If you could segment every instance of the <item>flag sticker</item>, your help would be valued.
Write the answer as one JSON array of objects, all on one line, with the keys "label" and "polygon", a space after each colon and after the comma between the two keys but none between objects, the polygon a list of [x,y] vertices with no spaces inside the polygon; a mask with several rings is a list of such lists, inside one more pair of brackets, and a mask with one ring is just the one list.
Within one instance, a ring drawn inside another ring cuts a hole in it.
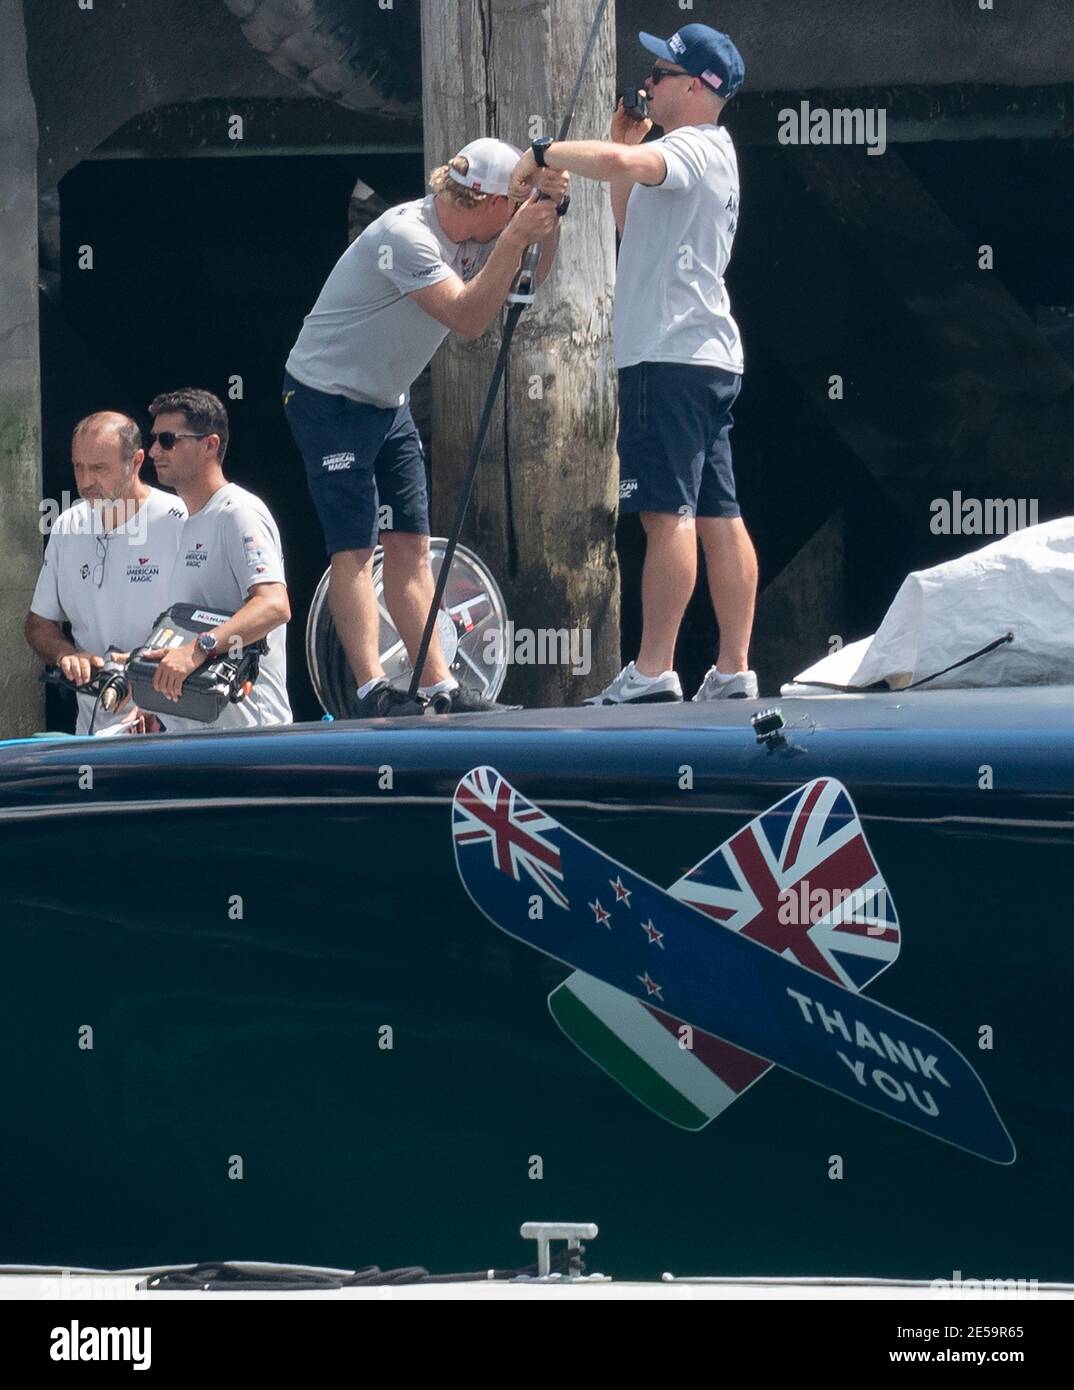
[{"label": "flag sticker", "polygon": [[[548,1003],[556,1019],[590,1056],[654,1109],[687,1128],[699,1128],[773,1064],[890,1119],[999,1164],[1014,1162],[1015,1148],[980,1079],[963,1055],[930,1027],[855,992],[898,954],[899,926],[848,794],[834,779],[821,778],[799,789],[738,832],[676,886],[682,897],[666,892],[572,833],[514,789],[495,769],[482,766],[459,781],[453,805],[453,839],[458,875],[475,905],[500,930],[576,971]],[[686,1024],[706,1052],[690,1059],[682,1087],[661,1036]],[[554,891],[561,911],[536,917],[529,910],[533,883]],[[812,874],[819,892],[803,886]]]},{"label": "flag sticker", "polygon": [[460,786],[456,794],[453,812],[453,833],[456,846],[481,845],[489,848],[492,863],[498,871],[520,883],[524,872],[558,908],[570,907],[561,887],[563,877],[559,851],[542,833],[556,824],[552,819],[522,799],[506,780],[490,768],[477,768]]},{"label": "flag sticker", "polygon": [[[810,969],[822,958],[820,973],[839,979],[850,989],[864,988],[897,958],[901,939],[894,905],[847,791],[837,782],[825,777],[794,791],[719,846],[669,888],[669,894],[758,941],[773,936],[772,944]],[[636,1098],[672,1124],[696,1130],[710,1123],[771,1069],[769,1063],[697,1029],[690,1048],[680,1046],[679,1023],[643,1001],[630,1000],[611,987],[576,972],[551,992],[548,1001],[553,1017],[570,1040]],[[705,1090],[703,1103],[682,1107],[680,1099],[694,1095],[693,1075],[700,1064],[723,1084]],[[663,935],[650,920],[641,924],[652,943],[663,950]],[[616,1033],[618,1046],[601,1045],[599,1057],[593,1049],[604,1029]],[[646,1068],[658,1054],[661,1085],[652,1085]],[[679,1085],[679,1098],[667,1100]]]}]

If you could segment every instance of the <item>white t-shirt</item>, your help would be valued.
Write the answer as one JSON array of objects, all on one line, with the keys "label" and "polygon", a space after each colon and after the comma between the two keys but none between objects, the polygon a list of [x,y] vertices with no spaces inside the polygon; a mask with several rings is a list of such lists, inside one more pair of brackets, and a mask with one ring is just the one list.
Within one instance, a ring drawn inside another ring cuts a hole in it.
[{"label": "white t-shirt", "polygon": [[[226,483],[199,511],[188,517],[183,526],[168,595],[168,606],[186,602],[215,613],[234,613],[247,602],[252,587],[262,583],[286,583],[278,528],[266,505],[259,498],[234,483]],[[286,688],[286,624],[274,628],[267,638],[268,653],[261,658],[259,677],[250,695],[240,703],[227,705],[217,720],[208,724],[164,712],[158,716],[168,732],[196,732],[287,723],[293,721]]]},{"label": "white t-shirt", "polygon": [[736,153],[729,131],[715,124],[679,128],[650,144],[661,151],[667,166],[667,178],[659,186],[634,185],[629,197],[619,254],[613,320],[615,366],[620,369],[645,361],[711,365],[739,375],[744,367],[741,341],[723,278],[729,262],[738,215],[739,181]]},{"label": "white t-shirt", "polygon": [[[152,487],[146,501],[130,519],[111,532],[102,532],[90,503],[81,500],[58,516],[51,530],[31,604],[32,612],[51,621],[71,623],[72,640],[79,649],[102,656],[109,646],[125,652],[141,644],[152,631],[157,617],[170,605],[169,585],[181,531],[188,512],[176,496]],[[77,733],[88,733],[95,697],[79,695]],[[110,715],[100,708],[94,726],[95,733],[123,721],[128,707]]]},{"label": "white t-shirt", "polygon": [[454,273],[468,281],[484,265],[496,241],[452,243],[443,232],[435,209],[435,194],[388,209],[353,242],[330,273],[287,359],[287,371],[298,381],[317,390],[385,408],[402,406],[413,382],[427,366],[450,330],[409,299],[410,292],[436,284]]}]

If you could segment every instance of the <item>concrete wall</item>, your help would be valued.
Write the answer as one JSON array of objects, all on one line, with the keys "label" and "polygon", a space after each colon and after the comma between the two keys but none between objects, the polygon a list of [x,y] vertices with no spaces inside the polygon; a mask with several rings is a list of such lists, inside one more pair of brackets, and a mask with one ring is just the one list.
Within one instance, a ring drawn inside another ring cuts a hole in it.
[{"label": "concrete wall", "polygon": [[37,289],[36,118],[26,70],[26,46],[20,0],[0,0],[0,93],[0,169],[4,170],[0,193],[0,658],[0,737],[28,733],[41,727],[42,699],[35,679],[37,666],[20,634],[40,562],[42,537],[38,528],[40,488],[40,412]]},{"label": "concrete wall", "polygon": [[[636,40],[639,29],[666,36],[685,23],[701,21],[730,32],[746,56],[749,92],[980,83],[1004,86],[1037,86],[1074,80],[1074,7],[1069,0],[995,0],[994,10],[980,10],[978,0],[705,0],[617,0],[617,27],[619,85],[644,75],[652,61]],[[35,0],[25,5],[33,89],[40,115],[42,189],[54,186],[64,173],[132,117],[176,103],[211,98],[309,98],[309,85],[283,75],[268,64],[280,54],[259,52],[244,36],[239,15],[249,12],[246,29],[264,47],[256,23],[296,13],[286,0],[96,0],[92,10],[81,10],[75,0]],[[308,0],[310,32],[350,36],[350,64],[372,114],[388,105],[393,116],[417,115],[419,103],[386,103],[368,82],[371,67],[381,72],[381,85],[394,92],[420,64],[420,53],[410,37],[416,0],[396,0],[404,44],[382,52],[369,36],[379,27],[391,28],[391,17],[376,11],[385,24],[372,27],[366,9],[348,0]],[[597,0],[547,0],[550,14],[591,15]]]},{"label": "concrete wall", "polygon": [[40,177],[43,188],[55,186],[63,175],[123,124],[138,114],[175,103],[210,97],[291,97],[304,95],[300,87],[276,71],[243,38],[238,21],[219,0],[115,0],[95,0],[93,10],[80,10],[76,0],[24,0],[31,80],[40,122]]},{"label": "concrete wall", "polygon": [[1069,0],[994,0],[994,8],[982,10],[976,0],[695,0],[688,9],[678,0],[618,0],[618,22],[620,73],[635,58],[640,65],[647,61],[635,38],[639,29],[667,37],[684,23],[703,22],[731,34],[746,60],[748,86],[751,91],[871,86],[971,83],[1027,85],[1063,82],[1074,78],[1074,7]]}]

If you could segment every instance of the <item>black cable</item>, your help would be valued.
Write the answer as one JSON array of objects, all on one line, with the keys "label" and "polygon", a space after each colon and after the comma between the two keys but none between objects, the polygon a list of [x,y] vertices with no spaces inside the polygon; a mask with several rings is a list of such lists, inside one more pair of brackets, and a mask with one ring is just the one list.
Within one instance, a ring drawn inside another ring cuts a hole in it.
[{"label": "black cable", "polygon": [[94,734],[97,716],[100,709],[104,692],[104,688],[99,689],[95,699],[88,729],[88,735],[91,736]]},{"label": "black cable", "polygon": [[524,308],[523,304],[513,304],[508,312],[502,340],[493,375],[471,451],[468,467],[458,499],[452,524],[432,599],[408,692],[410,700],[416,700],[423,670],[441,602],[446,587],[474,482],[495,401],[504,372],[514,330]]},{"label": "black cable", "polygon": [[[515,1269],[499,1269],[434,1275],[421,1266],[382,1270],[379,1266],[369,1265],[349,1272],[332,1270],[282,1266],[277,1269],[231,1261],[207,1261],[194,1265],[158,1271],[146,1280],[146,1288],[155,1291],[195,1290],[206,1291],[265,1291],[338,1290],[347,1287],[501,1281],[538,1277],[537,1264]],[[550,1273],[584,1274],[584,1245],[574,1250],[561,1248],[550,1256]]]},{"label": "black cable", "polygon": [[[511,303],[506,319],[500,348],[463,483],[422,636],[408,692],[410,700],[416,701],[426,659],[463,524],[493,409],[503,375],[514,332],[525,306],[518,301]],[[568,104],[557,138],[562,141],[569,133],[582,83],[593,47],[607,7],[607,0],[601,0],[585,44]],[[527,266],[531,266],[531,277],[536,268],[530,247],[523,258],[521,274],[525,276]]]},{"label": "black cable", "polygon": [[901,693],[906,690],[915,689],[934,680],[947,673],[982,657],[1002,646],[1014,641],[1014,632],[1008,632],[977,651],[928,676],[921,678],[894,692],[886,681],[879,681],[866,686],[851,686],[813,680],[803,681],[802,685],[829,690],[839,693],[868,693],[885,691],[891,693]]},{"label": "black cable", "polygon": [[1014,638],[1013,632],[1008,632],[1003,636],[996,639],[978,651],[953,663],[940,671],[911,683],[904,689],[914,689],[990,653],[1002,645],[1013,642]]}]

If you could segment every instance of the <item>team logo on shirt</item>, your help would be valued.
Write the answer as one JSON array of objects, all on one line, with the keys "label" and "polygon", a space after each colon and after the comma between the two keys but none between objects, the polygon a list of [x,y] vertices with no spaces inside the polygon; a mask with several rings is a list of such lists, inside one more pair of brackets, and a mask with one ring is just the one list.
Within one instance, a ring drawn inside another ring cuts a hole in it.
[{"label": "team logo on shirt", "polygon": [[639,482],[635,479],[621,479],[619,487],[619,498],[621,501],[629,499],[637,490]]},{"label": "team logo on shirt", "polygon": [[83,580],[89,577],[91,566],[87,563],[81,566],[80,571],[80,575]]},{"label": "team logo on shirt", "polygon": [[134,583],[150,582],[160,576],[160,566],[151,563],[151,556],[139,556],[133,564],[127,566],[126,574],[129,582]]},{"label": "team logo on shirt", "polygon": [[338,452],[322,457],[322,467],[327,471],[337,471],[350,469],[355,461],[355,454],[351,452]]},{"label": "team logo on shirt", "polygon": [[186,568],[197,569],[203,568],[208,558],[208,551],[203,543],[199,542],[186,551],[184,562]]},{"label": "team logo on shirt", "polygon": [[[243,536],[243,546],[247,564],[251,567],[257,565],[267,557],[268,551],[268,541],[260,535],[251,534]],[[257,572],[264,572],[263,564]]]},{"label": "team logo on shirt", "polygon": [[172,506],[174,507],[169,508],[168,515],[183,519],[185,515],[181,508]]}]

